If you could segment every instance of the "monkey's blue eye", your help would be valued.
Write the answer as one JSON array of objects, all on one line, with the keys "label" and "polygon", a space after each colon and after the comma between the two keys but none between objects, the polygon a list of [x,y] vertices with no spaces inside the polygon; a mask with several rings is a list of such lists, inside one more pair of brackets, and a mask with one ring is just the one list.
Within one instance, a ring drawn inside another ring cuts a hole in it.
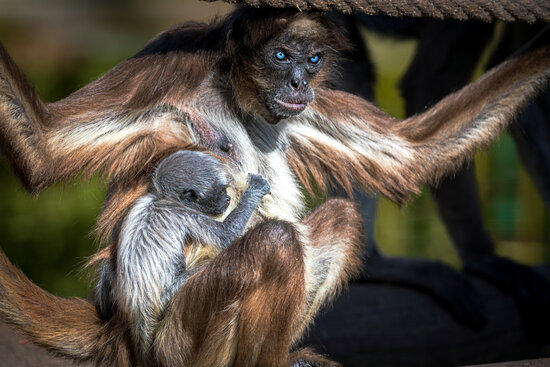
[{"label": "monkey's blue eye", "polygon": [[277,51],[275,54],[275,58],[279,61],[285,61],[287,58],[286,54],[282,51]]},{"label": "monkey's blue eye", "polygon": [[317,55],[315,55],[309,58],[309,62],[314,63],[312,64],[316,64],[319,63],[320,59],[321,58]]}]

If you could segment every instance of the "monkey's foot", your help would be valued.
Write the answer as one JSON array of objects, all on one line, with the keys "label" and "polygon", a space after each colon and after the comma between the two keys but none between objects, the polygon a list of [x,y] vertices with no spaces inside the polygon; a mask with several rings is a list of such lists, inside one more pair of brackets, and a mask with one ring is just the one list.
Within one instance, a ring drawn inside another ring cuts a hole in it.
[{"label": "monkey's foot", "polygon": [[528,337],[532,342],[539,343],[544,343],[550,341],[550,336],[547,331],[550,327],[550,283],[533,268],[519,264],[505,258],[494,256],[488,256],[469,262],[464,265],[464,271],[471,274],[482,278],[513,297],[520,313]]},{"label": "monkey's foot", "polygon": [[388,283],[413,288],[428,295],[452,314],[457,321],[476,330],[482,329],[486,323],[483,303],[481,297],[465,276],[448,266],[435,261],[394,257],[377,256],[367,260],[366,276],[359,282]]}]

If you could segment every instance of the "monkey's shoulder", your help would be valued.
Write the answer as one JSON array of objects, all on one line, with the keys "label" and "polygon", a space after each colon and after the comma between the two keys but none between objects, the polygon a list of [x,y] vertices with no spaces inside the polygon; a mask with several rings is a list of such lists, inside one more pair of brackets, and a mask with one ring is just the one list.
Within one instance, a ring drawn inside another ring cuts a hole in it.
[{"label": "monkey's shoulder", "polygon": [[138,198],[131,207],[127,213],[124,220],[124,226],[138,226],[147,228],[151,226],[154,227],[156,222],[163,221],[172,221],[182,217],[189,213],[189,208],[172,200],[164,198],[160,198],[154,194],[148,193]]}]

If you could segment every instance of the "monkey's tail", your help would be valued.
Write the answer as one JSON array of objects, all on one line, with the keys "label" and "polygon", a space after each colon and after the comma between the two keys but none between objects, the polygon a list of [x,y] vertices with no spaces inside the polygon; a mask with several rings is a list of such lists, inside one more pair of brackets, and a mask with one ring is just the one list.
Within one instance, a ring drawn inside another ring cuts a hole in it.
[{"label": "monkey's tail", "polygon": [[0,249],[0,319],[10,324],[16,331],[25,336],[27,340],[43,347],[60,356],[66,357],[76,362],[92,361],[98,364],[126,366],[134,364],[128,346],[128,336],[125,330],[101,319],[94,306],[88,301],[78,298],[62,298],[54,296],[33,283],[18,269],[10,262],[4,253]]}]

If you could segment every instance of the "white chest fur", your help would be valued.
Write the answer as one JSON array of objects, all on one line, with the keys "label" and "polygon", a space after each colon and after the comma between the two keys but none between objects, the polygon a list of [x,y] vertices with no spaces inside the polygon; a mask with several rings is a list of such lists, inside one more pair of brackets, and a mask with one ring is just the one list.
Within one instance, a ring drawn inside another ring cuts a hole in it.
[{"label": "white chest fur", "polygon": [[233,180],[228,193],[234,198],[231,209],[238,201],[242,193],[246,188],[248,173],[261,174],[271,185],[271,194],[265,196],[257,212],[268,218],[280,219],[295,223],[301,218],[304,208],[304,198],[297,180],[286,160],[285,147],[287,143],[285,121],[275,126],[269,125],[265,121],[250,119],[243,122],[236,116],[226,112],[220,115],[213,115],[203,110],[200,115],[212,126],[222,133],[226,135],[233,145],[238,161],[228,167]]}]

